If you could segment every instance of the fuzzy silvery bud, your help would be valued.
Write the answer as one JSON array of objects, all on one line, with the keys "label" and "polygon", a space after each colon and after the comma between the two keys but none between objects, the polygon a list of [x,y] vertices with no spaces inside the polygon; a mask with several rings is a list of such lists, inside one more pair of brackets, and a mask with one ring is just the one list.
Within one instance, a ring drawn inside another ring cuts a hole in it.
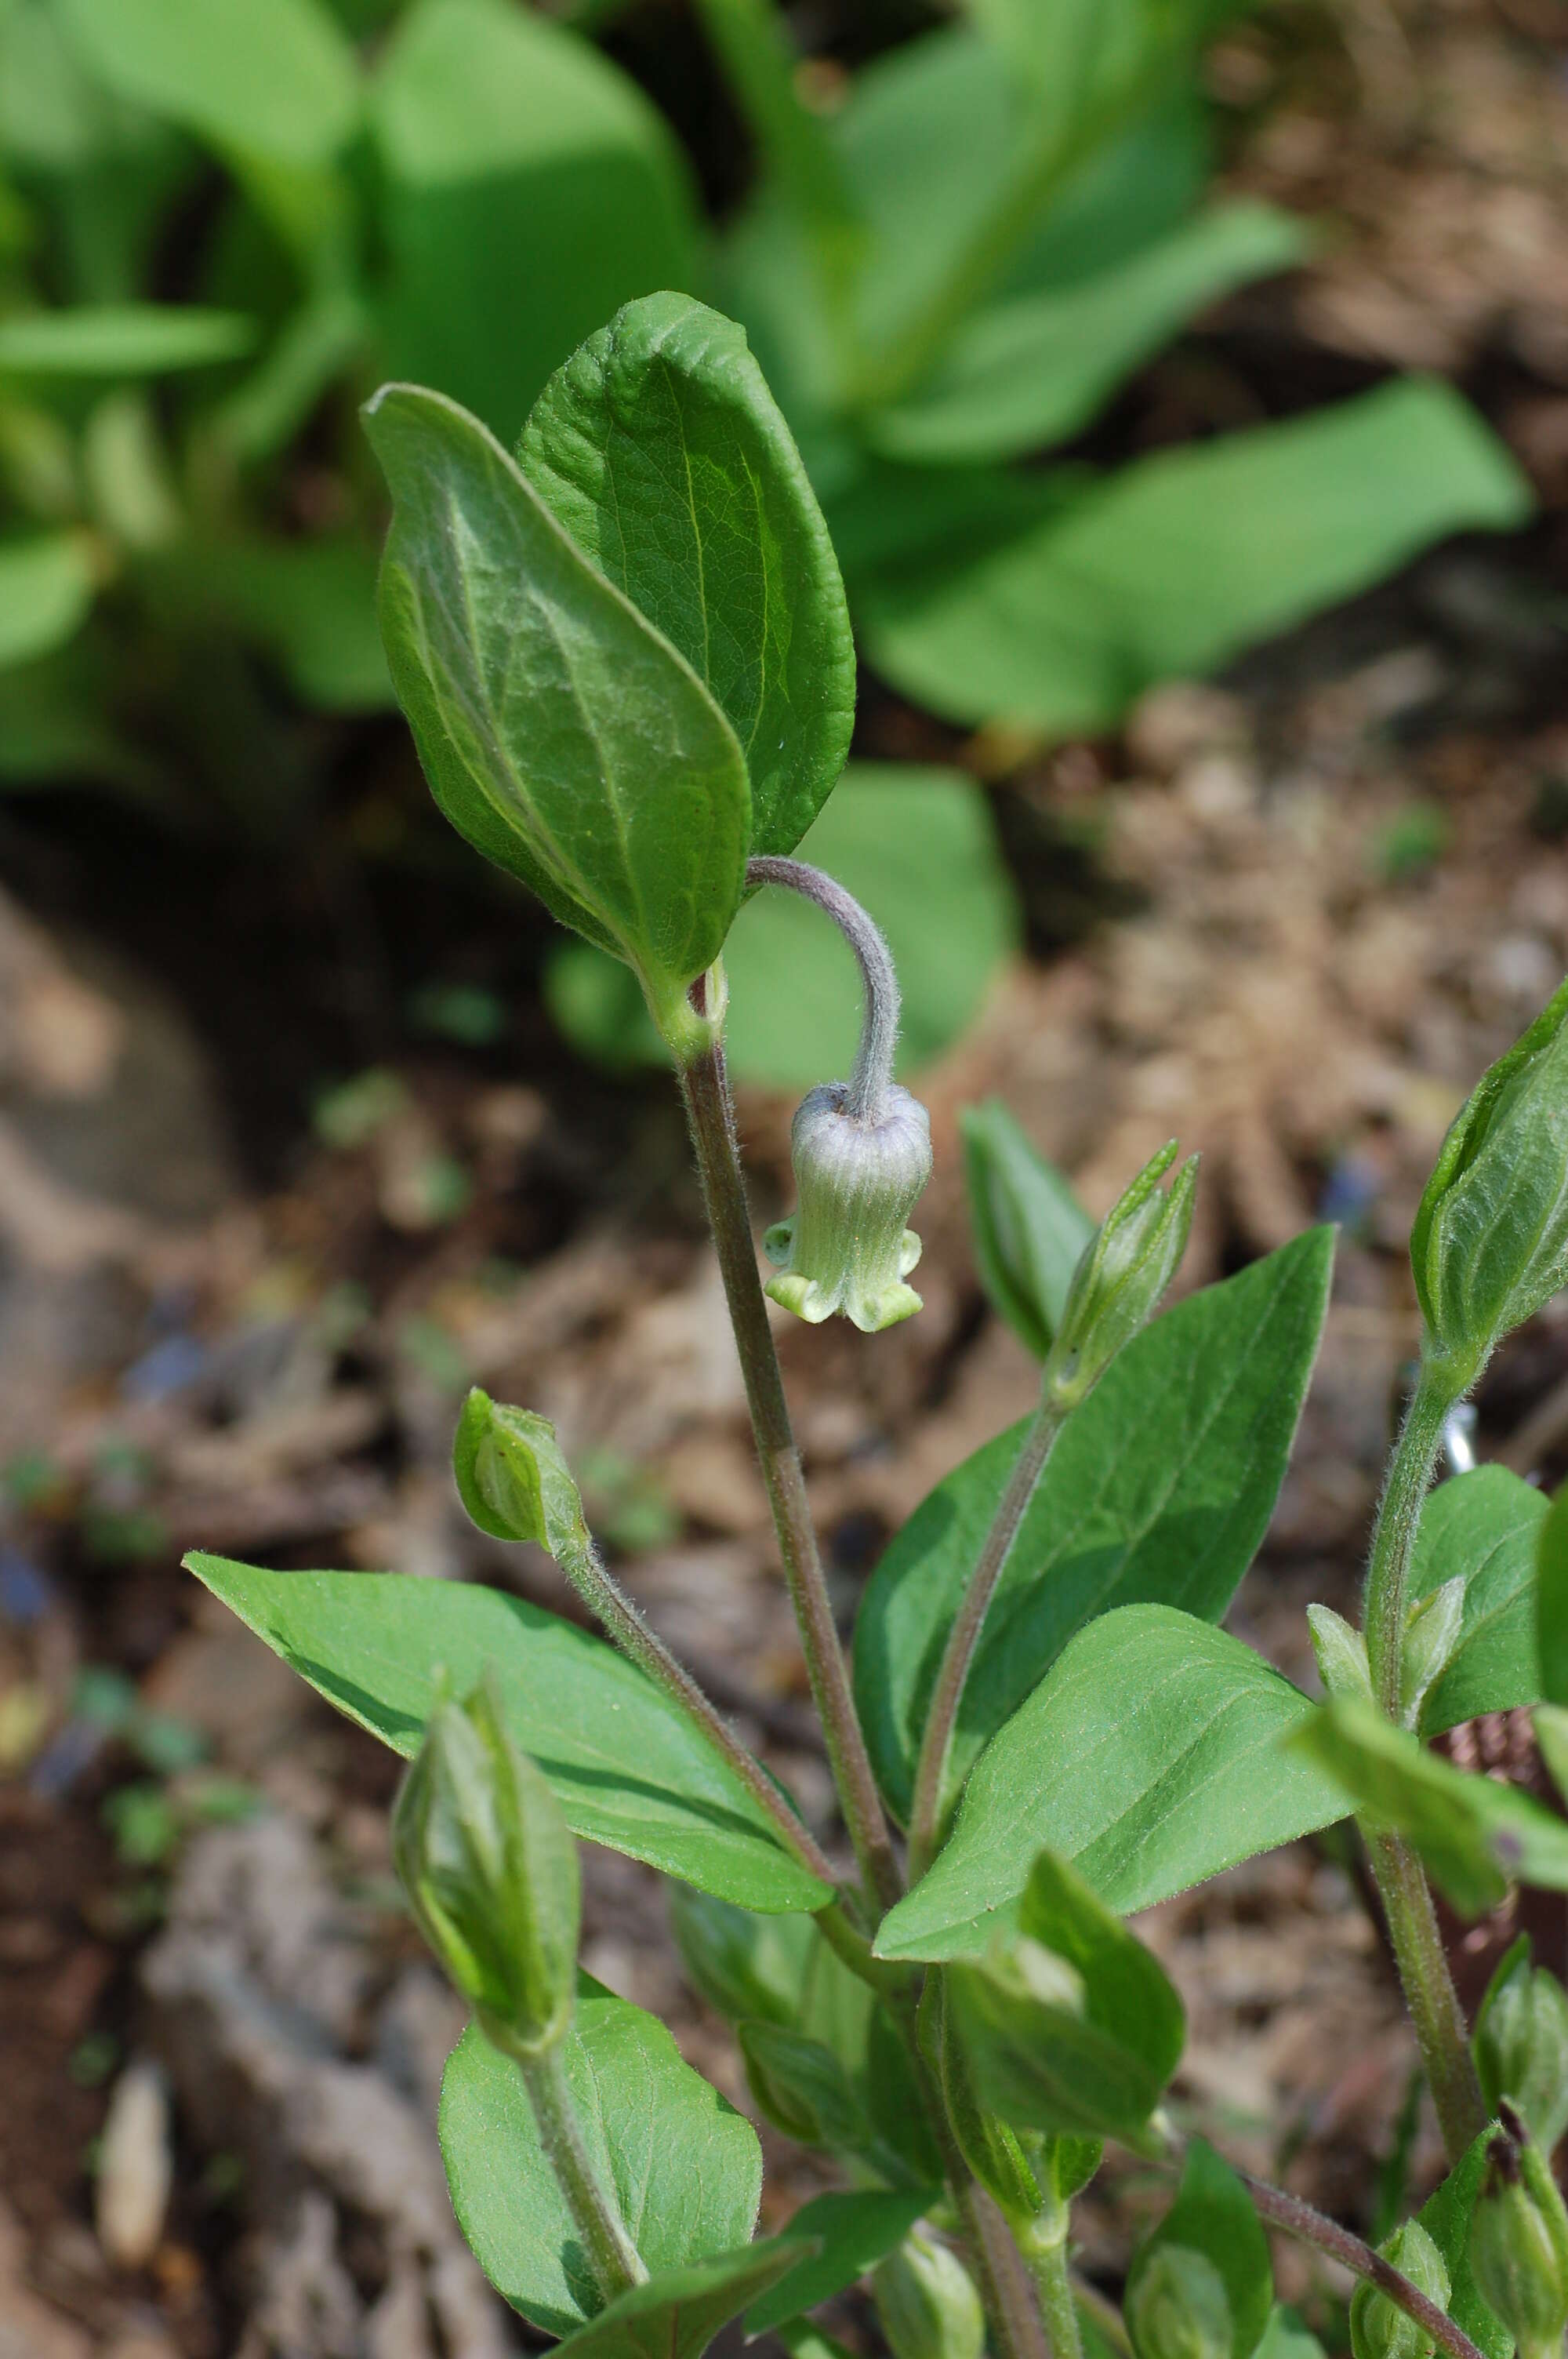
[{"label": "fuzzy silvery bud", "polygon": [[[1429,2359],[1435,2346],[1418,2324],[1365,2279],[1357,2284],[1351,2303],[1349,2325],[1354,2359]],[[1441,2252],[1422,2223],[1413,2219],[1403,2223],[1379,2248],[1384,2257],[1440,2309],[1445,2310],[1451,2294],[1450,2274]]]},{"label": "fuzzy silvery bud", "polygon": [[1463,1628],[1467,1583],[1464,1575],[1456,1575],[1419,1602],[1410,1614],[1401,1651],[1400,1674],[1400,1705],[1405,1726],[1414,1730],[1419,1726],[1422,1703],[1450,1662]]},{"label": "fuzzy silvery bud", "polygon": [[863,1117],[850,1112],[850,1084],[832,1082],[811,1090],[796,1111],[792,1128],[792,1158],[797,1197],[795,1213],[767,1230],[763,1248],[779,1271],[765,1288],[769,1296],[808,1322],[816,1323],[841,1310],[861,1332],[877,1332],[920,1310],[922,1298],[903,1281],[920,1258],[920,1241],[905,1223],[932,1170],[929,1117],[925,1108],[903,1088],[889,1084],[873,1112]]},{"label": "fuzzy silvery bud", "polygon": [[393,1861],[422,1932],[492,2043],[521,2062],[537,2059],[564,2038],[573,2012],[579,1908],[579,1865],[575,1843],[547,1781],[506,1730],[496,1684],[489,1676],[464,1701],[442,1698],[432,1712],[421,1749],[405,1775],[393,1818]]},{"label": "fuzzy silvery bud", "polygon": [[1500,2107],[1504,2126],[1488,2147],[1486,2174],[1471,2221],[1468,2250],[1472,2271],[1482,2298],[1518,2345],[1519,2359],[1543,2359],[1558,2352],[1568,2316],[1568,2215],[1550,2173],[1511,2107]]},{"label": "fuzzy silvery bud", "polygon": [[1307,1607],[1311,1641],[1322,1685],[1329,1697],[1351,1696],[1370,1702],[1373,1695],[1365,1642],[1360,1633],[1331,1608],[1319,1603]]},{"label": "fuzzy silvery bud", "polygon": [[1478,2073],[1487,2104],[1495,2111],[1505,2099],[1518,2110],[1540,2147],[1550,2155],[1568,2128],[1568,1992],[1548,1970],[1533,1966],[1529,1935],[1520,1938],[1499,1962],[1476,2018],[1474,2045]]},{"label": "fuzzy silvery bud", "polygon": [[1521,1038],[1485,1075],[1452,1125],[1420,1203],[1411,1239],[1412,1272],[1426,1331],[1426,1353],[1453,1368],[1455,1393],[1467,1388],[1498,1340],[1534,1314],[1568,1281],[1568,986],[1566,982]]},{"label": "fuzzy silvery bud", "polygon": [[1159,1185],[1179,1151],[1173,1140],[1152,1158],[1104,1219],[1078,1261],[1045,1370],[1044,1386],[1064,1407],[1074,1407],[1087,1395],[1117,1353],[1153,1315],[1181,1262],[1192,1223],[1198,1158],[1192,1156],[1177,1173],[1167,1191]]},{"label": "fuzzy silvery bud", "polygon": [[975,2286],[955,2254],[917,2230],[871,2271],[871,2285],[881,2324],[893,2359],[982,2359],[986,2340],[984,2310]]},{"label": "fuzzy silvery bud", "polygon": [[1148,2251],[1135,2271],[1126,2301],[1126,2322],[1138,2359],[1230,2359],[1233,2321],[1226,2287],[1216,2266],[1204,2253],[1176,2244],[1158,2243]]}]

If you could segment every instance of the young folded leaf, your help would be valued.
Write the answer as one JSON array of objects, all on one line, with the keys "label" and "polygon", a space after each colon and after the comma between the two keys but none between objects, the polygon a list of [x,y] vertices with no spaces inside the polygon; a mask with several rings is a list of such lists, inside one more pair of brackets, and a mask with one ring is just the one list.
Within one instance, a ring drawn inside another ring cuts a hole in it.
[{"label": "young folded leaf", "polygon": [[[1353,2359],[1431,2359],[1434,2345],[1416,2323],[1365,2279],[1356,2288],[1350,2307],[1350,2328]],[[1418,2219],[1405,2222],[1379,2248],[1384,2257],[1441,2310],[1445,2310],[1452,2292],[1449,2269],[1434,2240]]]},{"label": "young folded leaf", "polygon": [[829,2299],[858,2280],[904,2239],[921,2215],[940,2201],[941,2189],[934,2186],[911,2190],[835,2192],[813,2199],[793,2215],[786,2234],[816,2248],[751,2306],[744,2321],[748,2340],[754,2339]]},{"label": "young folded leaf", "polygon": [[[1221,2359],[1250,2359],[1268,2326],[1273,2300],[1273,2281],[1267,2238],[1245,2188],[1232,2169],[1202,2139],[1193,2139],[1187,2149],[1180,2189],[1172,2208],[1134,2256],[1129,2275],[1125,2308],[1139,2359],[1171,2359],[1170,2353],[1139,2338],[1157,2319],[1171,2324],[1174,2299],[1184,2294],[1191,2305],[1189,2332],[1195,2346],[1201,2328],[1204,2359],[1215,2359],[1209,2345],[1221,2315],[1214,2292],[1222,2294],[1227,2335]],[[1184,2264],[1174,2280],[1154,2276],[1162,2256],[1177,2252],[1199,2256],[1213,2275],[1209,2281]],[[1157,2290],[1165,2296],[1157,2307],[1152,2296]]]},{"label": "young folded leaf", "polygon": [[958,2257],[930,2235],[913,2234],[873,2271],[872,2283],[878,2316],[893,2359],[982,2359],[986,2345],[986,2321],[979,2293]]},{"label": "young folded leaf", "polygon": [[1514,2106],[1548,2156],[1568,2130],[1568,1993],[1549,1969],[1533,1966],[1531,1938],[1524,1933],[1512,1944],[1497,1967],[1476,2019],[1473,2047],[1484,2096],[1495,2114],[1505,2100]]},{"label": "young folded leaf", "polygon": [[1044,1359],[1054,1338],[1076,1266],[1096,1228],[1061,1173],[1038,1155],[1001,1100],[963,1109],[959,1114],[974,1248],[982,1285],[994,1306],[1037,1358]]},{"label": "young folded leaf", "polygon": [[790,2237],[780,2237],[662,2273],[617,2299],[558,2346],[562,2359],[698,2359],[725,2325],[803,2259],[810,2247]]}]

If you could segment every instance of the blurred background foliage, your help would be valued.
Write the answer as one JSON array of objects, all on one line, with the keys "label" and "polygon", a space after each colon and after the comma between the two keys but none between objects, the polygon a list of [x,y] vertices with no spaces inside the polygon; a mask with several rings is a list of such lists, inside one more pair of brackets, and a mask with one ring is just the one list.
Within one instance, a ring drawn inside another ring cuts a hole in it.
[{"label": "blurred background foliage", "polygon": [[[1214,198],[1214,131],[1199,73],[1206,41],[1241,11],[1225,0],[981,0],[941,16],[921,0],[877,0],[818,26],[758,0],[583,0],[562,16],[490,0],[0,0],[0,786],[110,790],[254,864],[313,858],[337,784],[384,763],[391,699],[373,612],[382,498],[355,409],[384,376],[415,378],[455,395],[510,443],[549,373],[623,301],[662,286],[692,291],[741,319],[799,441],[838,546],[865,664],[925,717],[911,743],[923,766],[864,765],[831,805],[816,848],[923,957],[911,974],[910,1060],[937,1051],[968,1016],[1015,928],[979,789],[940,760],[972,729],[1030,743],[1107,730],[1152,683],[1208,670],[1457,531],[1522,524],[1530,497],[1513,459],[1456,392],[1435,378],[1390,378],[1323,405],[1289,387],[1263,422],[1132,455],[1096,444],[1095,423],[1126,381],[1223,296],[1300,262],[1319,232],[1264,202]],[[742,1071],[784,1084],[818,1077],[849,1037],[837,948],[809,915],[752,905],[735,941],[736,1057]],[[648,1052],[640,1010],[591,952],[556,946],[546,995],[568,1034],[611,1062]],[[349,859],[428,860],[423,820],[369,793],[333,840]],[[751,973],[767,973],[821,1023],[781,1027]]]}]

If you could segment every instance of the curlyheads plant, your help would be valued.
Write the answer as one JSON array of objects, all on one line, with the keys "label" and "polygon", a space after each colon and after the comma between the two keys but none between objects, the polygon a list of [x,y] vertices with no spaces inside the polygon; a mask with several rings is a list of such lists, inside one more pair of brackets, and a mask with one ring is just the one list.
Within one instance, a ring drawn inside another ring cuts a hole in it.
[{"label": "curlyheads plant", "polygon": [[[473,1392],[453,1452],[461,1501],[486,1534],[546,1549],[603,1635],[502,1592],[387,1574],[273,1572],[199,1554],[191,1569],[325,1696],[411,1761],[395,1810],[395,1858],[416,1920],[473,2015],[446,2069],[439,2132],[456,2214],[488,2276],[526,2320],[584,2359],[694,2359],[733,2318],[806,2359],[838,2352],[813,2314],[864,2277],[892,2359],[1070,2359],[1113,2345],[1145,2359],[1296,2359],[1318,2347],[1275,2302],[1269,2233],[1304,2239],[1359,2280],[1347,2323],[1356,2359],[1547,2359],[1568,2320],[1568,2225],[1549,2162],[1568,2118],[1568,1997],[1524,1943],[1505,1957],[1472,2031],[1452,1984],[1432,1894],[1475,1916],[1521,1883],[1568,1890],[1568,1824],[1540,1802],[1440,1758],[1429,1741],[1476,1713],[1534,1705],[1543,1756],[1568,1778],[1568,1514],[1497,1466],[1430,1488],[1448,1417],[1501,1340],[1568,1276],[1568,987],[1479,1086],[1454,1125],[1421,1207],[1411,1250],[1424,1328],[1420,1371],[1377,1521],[1361,1629],[1313,1609],[1325,1701],[1303,1695],[1220,1625],[1270,1519],[1323,1330],[1334,1241],[1322,1228],[1161,1313],[1187,1238],[1197,1172],[1163,1147],[1097,1225],[997,1105],[972,1112],[965,1136],[981,1268],[993,1300],[1043,1364],[1037,1409],[947,1476],[892,1543],[861,1603],[850,1673],[829,1603],[771,1331],[725,1071],[725,939],[748,894],[795,892],[847,935],[863,978],[860,1056],[810,1092],[795,1125],[795,1212],[768,1236],[774,1299],[802,1317],[886,1329],[918,1311],[911,1214],[930,1164],[928,1123],[891,1075],[898,1002],[886,945],[842,888],[793,855],[842,768],[852,715],[849,637],[834,553],[793,446],[740,332],[687,297],[627,306],[544,389],[514,458],[452,400],[409,386],[384,388],[366,420],[395,502],[380,594],[389,663],[437,799],[456,827],[633,976],[677,1071],[842,1828],[814,1826],[745,1747],[606,1568],[550,1424]],[[1378,2250],[1180,2129],[1167,2096],[1184,2047],[1182,2001],[1127,1917],[1254,1854],[1350,1817],[1367,1848],[1449,2158],[1449,2176]],[[578,1836],[618,1848],[669,1876],[673,1930],[696,1993],[732,2027],[756,2111],[832,2166],[837,2184],[758,2242],[759,2140],[648,2017],[578,1971]],[[1112,2141],[1169,2181],[1162,2216],[1127,2267],[1122,2316],[1075,2273],[1072,2210]]]}]

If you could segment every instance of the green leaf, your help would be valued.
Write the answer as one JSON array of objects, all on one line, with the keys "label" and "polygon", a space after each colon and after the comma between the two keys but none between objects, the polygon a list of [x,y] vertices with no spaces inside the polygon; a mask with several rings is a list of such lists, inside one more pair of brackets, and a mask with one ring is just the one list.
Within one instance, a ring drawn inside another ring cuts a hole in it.
[{"label": "green leaf", "polygon": [[71,310],[14,314],[0,320],[0,372],[30,376],[123,376],[156,374],[230,360],[248,351],[255,339],[255,323],[240,314],[198,308],[140,303],[79,307]]},{"label": "green leaf", "polygon": [[952,1835],[925,1876],[883,1921],[876,1949],[886,1958],[945,1959],[982,1951],[994,1930],[1011,1925],[1037,1851],[1046,1843],[1072,1863],[1108,1907],[1129,1914],[1346,1814],[1339,1787],[1318,1769],[1278,1756],[1281,1736],[1314,1718],[1311,1703],[1239,1640],[1165,1605],[1134,1605],[1101,1615],[1080,1631],[1026,1702],[989,1745],[971,1775]]},{"label": "green leaf", "polygon": [[1535,1703],[1542,1692],[1535,1625],[1536,1560],[1548,1505],[1541,1493],[1501,1466],[1483,1466],[1440,1484],[1425,1503],[1410,1576],[1412,1603],[1422,1600],[1455,1576],[1465,1580],[1463,1621],[1454,1652],[1422,1705],[1421,1734],[1427,1738],[1483,1714]]},{"label": "green leaf", "polygon": [[829,2193],[805,2204],[792,2218],[786,2234],[816,2243],[819,2251],[796,2265],[749,2310],[744,2322],[748,2339],[757,2338],[824,2302],[849,2287],[901,2242],[916,2220],[938,2200],[940,2190],[934,2187],[911,2190]]},{"label": "green leaf", "polygon": [[1510,1882],[1568,1890],[1568,1825],[1527,1794],[1481,1775],[1465,1773],[1423,1749],[1416,1738],[1395,1727],[1369,1705],[1343,1697],[1323,1706],[1290,1734],[1291,1750],[1319,1766],[1369,1822],[1400,1831],[1411,1841],[1459,1914],[1474,1918],[1502,1902]]},{"label": "green leaf", "polygon": [[329,1701],[408,1759],[417,1749],[443,1669],[461,1693],[493,1664],[512,1734],[548,1778],[574,1831],[747,1908],[767,1911],[820,1908],[827,1890],[783,1852],[762,1812],[721,1759],[651,1680],[601,1640],[544,1610],[491,1589],[396,1574],[270,1571],[198,1552],[186,1560],[189,1568]]},{"label": "green leaf", "polygon": [[[967,1681],[952,1752],[955,1784],[1085,1623],[1113,1607],[1154,1601],[1217,1622],[1264,1535],[1284,1473],[1321,1334],[1332,1267],[1333,1233],[1320,1228],[1166,1312],[1130,1343],[1065,1426],[1005,1566]],[[855,1692],[879,1780],[901,1818],[910,1809],[915,1760],[946,1636],[1019,1451],[1019,1427],[976,1452],[926,1498],[891,1544],[864,1595],[854,1646]]]},{"label": "green leaf", "polygon": [[1139,2144],[1179,2060],[1185,2036],[1181,2001],[1152,1953],[1125,1929],[1069,1865],[1047,1850],[1035,1860],[1019,1910],[1017,1940],[995,1942],[983,1958],[945,1969],[946,2005],[982,2104],[1018,2128],[1073,2138],[1115,2137]]},{"label": "green leaf", "polygon": [[1134,698],[1162,678],[1209,671],[1251,644],[1373,582],[1433,540],[1461,529],[1516,527],[1530,516],[1530,495],[1513,461],[1471,409],[1444,384],[1409,377],[1320,413],[1141,460],[1076,493],[1060,510],[1000,544],[956,535],[924,559],[859,574],[851,582],[865,655],[892,684],[944,718],[967,723],[1000,716],[1037,729],[1082,734],[1109,726]]},{"label": "green leaf", "polygon": [[973,1243],[982,1284],[992,1304],[1033,1353],[1043,1360],[1051,1347],[1077,1263],[1096,1227],[1059,1170],[1039,1155],[1000,1099],[962,1109],[959,1115]]},{"label": "green leaf", "polygon": [[358,76],[353,51],[328,10],[312,0],[62,0],[64,21],[83,62],[118,95],[178,125],[219,147],[297,166],[319,166],[334,157],[355,128],[359,109]]},{"label": "green leaf", "polygon": [[1276,2304],[1272,2310],[1261,2341],[1258,2347],[1257,2359],[1325,2359],[1323,2345],[1300,2321],[1293,2310]]},{"label": "green leaf", "polygon": [[1568,1706],[1568,1485],[1556,1494],[1539,1535],[1538,1578],[1535,1611],[1542,1699],[1552,1705]]},{"label": "green leaf", "polygon": [[1447,2310],[1454,2324],[1479,2348],[1484,2359],[1512,2359],[1513,2337],[1498,2321],[1477,2288],[1469,2259],[1469,2226],[1487,2167],[1487,2151],[1496,2128],[1490,2127],[1480,2135],[1416,2215],[1442,2255],[1451,2278]]},{"label": "green leaf", "polygon": [[[669,2032],[655,2017],[583,1978],[562,2058],[590,2161],[615,2192],[629,2233],[651,2273],[676,2267],[747,2241],[754,2229],[762,2186],[762,2154],[753,2127],[682,2059]],[[463,2233],[491,2282],[531,2323],[562,2336],[601,2309],[601,2301],[552,2169],[545,2158],[521,2072],[470,2025],[449,2055],[441,2087],[439,2136],[453,2207]]]},{"label": "green leaf", "polygon": [[373,551],[354,534],[314,540],[283,541],[252,537],[230,542],[183,539],[155,559],[160,590],[207,618],[221,614],[238,636],[268,655],[300,701],[319,711],[346,713],[380,712],[395,702],[376,615],[376,561]]},{"label": "green leaf", "polygon": [[717,957],[740,899],[749,830],[749,789],[743,757],[726,720],[680,657],[578,550],[499,445],[479,422],[441,396],[412,387],[385,387],[366,411],[366,427],[393,491],[395,510],[381,571],[380,619],[393,679],[438,803],[475,848],[529,884],[557,917],[628,961],[655,1006],[678,1006],[687,984]]},{"label": "green leaf", "polygon": [[782,2237],[657,2275],[624,2295],[557,2347],[569,2359],[698,2359],[722,2327],[799,2262],[803,2249],[793,2238]]},{"label": "green leaf", "polygon": [[1009,298],[982,309],[959,329],[934,373],[901,402],[867,415],[863,428],[872,446],[896,460],[934,464],[973,462],[1019,456],[1069,438],[1087,424],[1120,381],[1163,345],[1190,317],[1251,279],[1288,270],[1304,257],[1310,241],[1299,223],[1270,206],[1249,201],[1217,207],[1102,273],[1072,285]]},{"label": "green leaf", "polygon": [[[946,1048],[970,1024],[1017,936],[1017,911],[982,793],[961,773],[880,763],[852,766],[799,847],[800,856],[826,869],[864,903],[887,937],[903,992],[899,1072],[907,1077]],[[743,1080],[793,1091],[850,1070],[859,1036],[860,984],[852,955],[835,927],[799,896],[772,889],[752,896],[736,920],[723,952],[730,990],[727,1048],[730,1067]],[[612,1065],[640,1064],[664,1056],[651,1025],[625,980],[572,943],[557,953],[546,979],[550,1010],[574,1045]]]},{"label": "green leaf", "polygon": [[1273,2303],[1273,2279],[1268,2240],[1248,2192],[1234,2169],[1203,2140],[1195,2137],[1188,2146],[1180,2188],[1174,2203],[1134,2257],[1129,2276],[1126,2306],[1130,2310],[1136,2303],[1138,2284],[1152,2256],[1165,2245],[1197,2252],[1213,2265],[1224,2285],[1231,2320],[1231,2359],[1250,2359],[1269,2327]]},{"label": "green leaf", "polygon": [[84,532],[70,529],[0,542],[0,666],[19,665],[49,652],[71,638],[86,618],[97,585],[98,565],[93,540]]},{"label": "green leaf", "polygon": [[752,854],[790,853],[837,783],[848,754],[855,701],[855,654],[841,581],[825,524],[787,428],[748,349],[743,330],[689,297],[662,293],[625,307],[554,375],[529,415],[518,455],[523,473],[576,543],[686,658],[727,716],[746,756],[752,783]]},{"label": "green leaf", "polygon": [[1564,1801],[1568,1803],[1568,1710],[1561,1706],[1543,1704],[1537,1707],[1532,1718],[1536,1742],[1552,1779]]},{"label": "green leaf", "polygon": [[697,284],[697,222],[687,171],[666,125],[635,85],[584,38],[508,0],[416,0],[394,32],[370,90],[371,120],[387,179],[380,219],[391,266],[384,324],[394,372],[433,384],[473,409],[509,443],[550,374],[624,301],[657,289]]}]

